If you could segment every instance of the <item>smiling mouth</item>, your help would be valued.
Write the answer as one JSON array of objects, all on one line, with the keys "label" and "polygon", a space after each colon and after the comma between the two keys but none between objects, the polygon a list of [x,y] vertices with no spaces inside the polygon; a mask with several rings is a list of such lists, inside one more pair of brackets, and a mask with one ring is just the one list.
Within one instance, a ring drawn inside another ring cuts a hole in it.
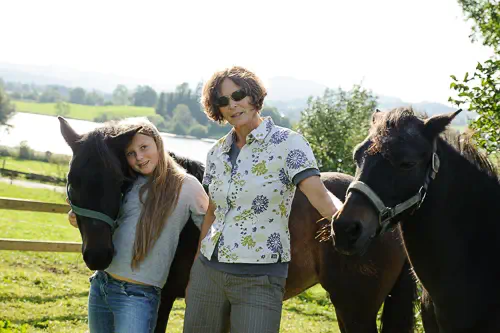
[{"label": "smiling mouth", "polygon": [[149,161],[145,162],[141,164],[138,164],[138,167],[141,168],[142,168],[149,164]]},{"label": "smiling mouth", "polygon": [[240,116],[245,112],[240,112],[238,113],[237,113],[231,116],[231,118],[235,118]]}]

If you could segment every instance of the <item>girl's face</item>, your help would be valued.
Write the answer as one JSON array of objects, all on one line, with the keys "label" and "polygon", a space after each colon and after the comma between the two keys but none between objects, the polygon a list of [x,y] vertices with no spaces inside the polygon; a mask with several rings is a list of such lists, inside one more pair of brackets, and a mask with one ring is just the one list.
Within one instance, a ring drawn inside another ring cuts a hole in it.
[{"label": "girl's face", "polygon": [[226,96],[229,100],[229,104],[223,107],[219,107],[223,117],[228,123],[234,127],[249,126],[258,118],[258,113],[250,103],[252,98],[248,96],[236,102],[231,96],[234,92],[238,91],[242,88],[237,85],[230,79],[225,78],[222,82],[220,88],[220,96]]},{"label": "girl's face", "polygon": [[143,175],[147,176],[152,174],[158,164],[159,158],[159,154],[156,143],[152,137],[146,135],[140,134],[136,134],[129,145],[126,149],[125,152],[128,164],[133,170]]}]

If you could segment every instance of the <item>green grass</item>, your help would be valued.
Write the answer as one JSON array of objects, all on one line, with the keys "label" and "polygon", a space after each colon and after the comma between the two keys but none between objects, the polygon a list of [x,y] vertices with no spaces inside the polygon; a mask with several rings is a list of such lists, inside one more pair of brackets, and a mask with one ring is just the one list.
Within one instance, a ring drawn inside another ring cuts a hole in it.
[{"label": "green grass", "polygon": [[[70,112],[64,117],[92,121],[103,114],[107,115],[108,119],[117,118],[121,118],[141,116],[150,116],[155,114],[154,108],[148,107],[122,106],[90,106],[75,104],[69,104],[70,108]],[[13,101],[17,111],[22,112],[33,113],[53,116],[58,115],[58,113],[55,107],[56,103],[40,103],[17,101]]]},{"label": "green grass", "polygon": [[[57,253],[6,251],[0,251],[0,333],[15,332],[87,332],[87,312],[88,278],[91,273],[84,264],[79,253]],[[339,333],[334,309],[328,299],[325,291],[319,286],[315,286],[299,296],[285,302],[283,307],[281,331],[289,333],[326,332]],[[69,241],[80,241],[79,231],[68,224],[66,214],[33,213],[29,212],[2,210],[0,217],[0,234],[2,238],[12,238]],[[26,188],[0,183],[0,196],[58,203],[64,203],[64,195],[48,190]],[[183,300],[177,300],[170,315],[168,332],[181,333],[182,329],[185,305]]]},{"label": "green grass", "polygon": [[8,169],[17,171],[37,174],[57,177],[64,178],[68,172],[69,166],[67,163],[63,164],[59,164],[40,161],[32,160],[23,160],[8,156],[6,157],[0,157],[0,167]]}]

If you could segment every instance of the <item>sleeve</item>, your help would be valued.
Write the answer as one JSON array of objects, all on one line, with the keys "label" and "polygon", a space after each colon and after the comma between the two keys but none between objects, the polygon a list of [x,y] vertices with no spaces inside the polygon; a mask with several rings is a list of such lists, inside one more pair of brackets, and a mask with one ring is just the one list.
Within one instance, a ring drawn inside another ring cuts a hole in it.
[{"label": "sleeve", "polygon": [[319,176],[321,175],[319,170],[315,168],[309,168],[311,169],[307,169],[300,172],[295,175],[292,180],[295,186],[299,186],[297,185],[303,180],[312,176]]},{"label": "sleeve", "polygon": [[287,152],[285,160],[285,170],[289,177],[290,181],[292,181],[296,175],[300,174],[303,171],[310,169],[315,169],[319,171],[315,157],[311,148],[309,144],[305,138],[301,135],[297,133],[292,133],[294,134],[290,135],[287,141]]},{"label": "sleeve", "polygon": [[200,230],[209,204],[209,200],[207,195],[203,187],[195,177],[189,177],[189,196],[188,194],[189,202],[189,213],[195,224]]}]

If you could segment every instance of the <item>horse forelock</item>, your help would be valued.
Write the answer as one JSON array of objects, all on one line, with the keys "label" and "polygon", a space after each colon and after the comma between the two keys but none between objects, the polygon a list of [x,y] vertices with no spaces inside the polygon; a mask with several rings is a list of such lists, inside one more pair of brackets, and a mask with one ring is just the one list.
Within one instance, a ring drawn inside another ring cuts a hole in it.
[{"label": "horse forelock", "polygon": [[106,138],[110,135],[114,134],[115,132],[112,128],[104,127],[95,130],[86,134],[81,140],[82,148],[80,150],[81,154],[84,154],[83,158],[86,159],[98,158],[103,165],[104,168],[111,171],[113,178],[120,180],[123,180],[124,177],[120,162],[118,158],[106,143]]},{"label": "horse forelock", "polygon": [[397,141],[407,141],[421,136],[421,132],[419,128],[423,123],[420,115],[417,115],[411,107],[400,107],[384,113],[381,117],[372,124],[370,131],[370,138],[372,143],[367,152],[371,154],[381,153],[386,154],[390,153],[390,142]]}]

